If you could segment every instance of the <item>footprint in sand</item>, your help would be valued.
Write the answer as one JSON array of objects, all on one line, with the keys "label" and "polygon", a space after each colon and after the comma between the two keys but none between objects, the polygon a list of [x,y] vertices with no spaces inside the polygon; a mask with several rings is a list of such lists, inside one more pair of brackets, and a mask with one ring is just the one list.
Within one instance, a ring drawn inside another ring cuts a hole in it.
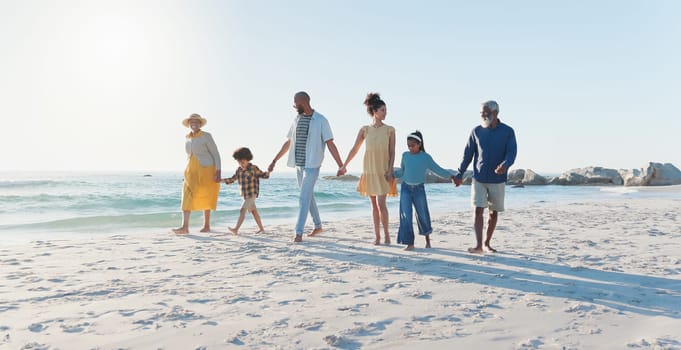
[{"label": "footprint in sand", "polygon": [[29,350],[27,349],[34,350],[47,350],[50,348],[47,345],[36,342],[26,343],[23,347],[19,348],[22,350]]},{"label": "footprint in sand", "polygon": [[32,332],[38,333],[43,331],[43,330],[47,329],[47,326],[44,325],[39,323],[34,323],[29,326],[28,329]]},{"label": "footprint in sand", "polygon": [[82,323],[71,325],[61,324],[60,327],[64,333],[80,333],[84,331],[85,329],[91,325],[89,322],[84,322],[86,323]]},{"label": "footprint in sand", "polygon": [[432,292],[428,291],[422,291],[416,290],[418,291],[412,291],[407,294],[409,296],[419,299],[432,299]]},{"label": "footprint in sand", "polygon": [[646,349],[677,349],[681,348],[681,341],[669,338],[659,338],[650,340],[642,339],[635,342],[631,342],[625,345],[628,348],[640,349],[638,348]]},{"label": "footprint in sand", "polygon": [[410,285],[400,282],[397,282],[393,283],[385,284],[382,290],[383,292],[387,292],[394,288],[398,288],[399,289],[404,288],[409,286]]},{"label": "footprint in sand", "polygon": [[455,323],[459,323],[463,321],[462,320],[461,318],[450,315],[442,317],[440,317],[436,319],[438,321]]},{"label": "footprint in sand", "polygon": [[19,261],[16,259],[10,259],[1,261],[4,265],[9,265],[11,266],[20,265]]},{"label": "footprint in sand", "polygon": [[290,319],[288,318],[282,318],[284,319],[277,320],[273,322],[272,323],[272,328],[287,328]]},{"label": "footprint in sand", "polygon": [[401,303],[397,300],[389,298],[379,298],[378,301],[382,302],[386,302],[395,305],[400,305]]},{"label": "footprint in sand", "polygon": [[428,316],[412,317],[412,321],[424,323],[429,323],[437,316],[431,315],[426,315]]},{"label": "footprint in sand", "polygon": [[191,299],[187,300],[188,303],[192,303],[207,304],[218,300],[216,299]]},{"label": "footprint in sand", "polygon": [[515,349],[540,349],[545,344],[543,340],[543,337],[537,337],[539,338],[529,340],[516,345]]},{"label": "footprint in sand", "polygon": [[119,315],[123,317],[129,317],[133,316],[139,312],[144,311],[148,311],[148,309],[138,310],[131,310],[125,309],[127,310],[118,310]]},{"label": "footprint in sand", "polygon": [[364,294],[373,295],[378,294],[378,292],[374,290],[374,289],[370,287],[365,287],[367,288],[363,288],[355,289],[354,292],[359,293],[354,297],[358,298],[363,297],[366,295]]},{"label": "footprint in sand", "polygon": [[171,311],[167,312],[161,316],[167,320],[172,321],[186,321],[202,319],[203,317],[190,310],[185,309],[178,305],[175,305]]},{"label": "footprint in sand", "polygon": [[18,309],[18,307],[11,305],[9,306],[0,306],[0,313],[5,312],[10,310],[14,310]]},{"label": "footprint in sand", "polygon": [[369,306],[369,304],[363,303],[359,304],[354,305],[356,306],[346,306],[338,307],[337,310],[340,311],[347,311],[358,312],[361,310],[359,309],[365,308]]},{"label": "footprint in sand", "polygon": [[248,336],[248,332],[245,330],[241,330],[237,335],[230,339],[226,339],[225,342],[226,343],[230,343],[236,345],[245,345],[245,343],[239,338],[243,338],[247,336]]},{"label": "footprint in sand", "polygon": [[387,319],[382,321],[376,322],[367,323],[361,322],[355,322],[355,327],[347,330],[343,332],[343,335],[350,336],[378,336],[386,330],[388,325],[392,324],[394,320],[392,319]]},{"label": "footprint in sand", "polygon": [[601,314],[593,311],[597,309],[595,305],[589,305],[578,303],[580,304],[574,304],[565,309],[564,312],[571,313],[577,313],[580,317],[584,317],[587,314]]},{"label": "footprint in sand", "polygon": [[307,331],[317,331],[326,323],[323,321],[317,321],[313,322],[306,322],[298,324],[293,327],[297,328],[301,328]]},{"label": "footprint in sand", "polygon": [[336,335],[328,335],[322,339],[330,346],[339,348],[344,349],[360,349],[362,344],[358,342],[341,335],[340,336]]}]

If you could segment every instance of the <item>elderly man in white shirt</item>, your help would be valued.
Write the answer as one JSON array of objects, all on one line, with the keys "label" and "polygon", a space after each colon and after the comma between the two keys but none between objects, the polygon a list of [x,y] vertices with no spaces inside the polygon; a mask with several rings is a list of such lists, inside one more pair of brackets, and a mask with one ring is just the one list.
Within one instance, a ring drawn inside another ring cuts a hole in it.
[{"label": "elderly man in white shirt", "polygon": [[340,155],[333,140],[333,135],[329,123],[324,116],[312,109],[309,95],[302,91],[295,94],[294,99],[294,107],[298,113],[287,135],[287,139],[267,169],[272,173],[276,163],[285,153],[290,152],[287,163],[288,167],[296,167],[298,183],[301,190],[299,203],[300,207],[295,232],[294,242],[302,242],[302,236],[308,212],[312,215],[314,230],[308,236],[314,236],[322,232],[322,225],[314,195],[314,187],[318,178],[321,165],[324,157],[325,147],[328,146],[330,152],[340,169],[343,165]]}]

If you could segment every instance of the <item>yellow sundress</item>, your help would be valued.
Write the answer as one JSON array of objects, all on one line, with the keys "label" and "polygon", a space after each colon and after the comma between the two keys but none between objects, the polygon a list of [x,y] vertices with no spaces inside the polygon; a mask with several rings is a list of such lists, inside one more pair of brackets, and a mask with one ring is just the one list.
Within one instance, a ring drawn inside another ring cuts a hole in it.
[{"label": "yellow sundress", "polygon": [[185,170],[184,175],[183,193],[181,207],[183,211],[216,210],[219,190],[220,190],[220,183],[214,181],[214,178],[216,169],[215,165],[204,167],[201,165],[197,158],[192,155]]},{"label": "yellow sundress", "polygon": [[379,127],[366,126],[363,128],[365,140],[365,150],[363,168],[363,172],[357,186],[357,191],[363,196],[369,196],[386,195],[392,197],[397,196],[397,191],[395,179],[389,183],[385,178],[385,174],[388,170],[392,171],[389,167],[389,139],[390,135],[395,133],[394,127],[385,124]]}]

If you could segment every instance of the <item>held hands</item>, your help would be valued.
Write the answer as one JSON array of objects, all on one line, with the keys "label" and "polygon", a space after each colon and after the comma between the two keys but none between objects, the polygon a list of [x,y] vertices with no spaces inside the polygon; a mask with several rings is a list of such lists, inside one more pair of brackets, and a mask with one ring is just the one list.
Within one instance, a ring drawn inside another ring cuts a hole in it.
[{"label": "held hands", "polygon": [[506,169],[503,163],[502,163],[495,169],[495,173],[499,175],[502,174],[504,174],[506,171]]},{"label": "held hands", "polygon": [[454,183],[456,187],[458,187],[463,183],[463,179],[461,178],[457,178],[456,176],[452,176],[451,178],[453,183]]},{"label": "held hands", "polygon": [[268,172],[272,172],[274,170],[276,162],[276,160],[273,160],[269,166],[268,167]]},{"label": "held hands", "polygon": [[393,173],[390,171],[386,171],[386,173],[384,175],[385,178],[389,183],[393,181],[394,179]]},{"label": "held hands", "polygon": [[337,175],[335,176],[341,176],[346,174],[347,172],[347,170],[345,166],[341,166],[337,172]]}]

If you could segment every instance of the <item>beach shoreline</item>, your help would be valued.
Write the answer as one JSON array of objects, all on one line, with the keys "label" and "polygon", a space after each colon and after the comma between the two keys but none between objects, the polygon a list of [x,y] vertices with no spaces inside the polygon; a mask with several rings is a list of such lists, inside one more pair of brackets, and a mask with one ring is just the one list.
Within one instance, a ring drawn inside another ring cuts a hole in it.
[{"label": "beach shoreline", "polygon": [[[370,220],[329,221],[323,234],[293,245],[291,225],[270,226],[264,236],[245,231],[237,238],[222,232],[176,236],[165,232],[60,240],[42,240],[2,246],[0,254],[0,348],[80,349],[101,348],[225,349],[230,348],[406,349],[424,346],[435,350],[466,346],[508,349],[681,349],[681,257],[681,198],[626,198],[509,208],[501,215],[494,242],[499,254],[472,255],[465,252],[474,242],[469,211],[433,215],[432,249],[423,249],[423,237],[416,237],[416,251],[404,252],[401,245],[374,246]],[[393,220],[390,232],[397,232],[397,223]]]}]

